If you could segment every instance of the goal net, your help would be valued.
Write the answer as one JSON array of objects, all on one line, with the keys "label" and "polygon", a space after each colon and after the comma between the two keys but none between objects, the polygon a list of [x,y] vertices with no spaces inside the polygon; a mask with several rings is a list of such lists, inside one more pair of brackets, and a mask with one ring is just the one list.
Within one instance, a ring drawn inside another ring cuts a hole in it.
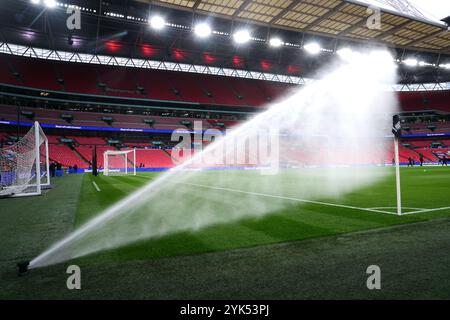
[{"label": "goal net", "polygon": [[125,175],[129,174],[136,175],[136,153],[135,149],[131,150],[108,150],[104,152],[104,175],[107,176],[114,174],[125,174]]},{"label": "goal net", "polygon": [[4,147],[0,149],[0,197],[12,197],[40,195],[43,187],[50,185],[48,144],[48,140],[37,120],[29,131],[13,145]]}]

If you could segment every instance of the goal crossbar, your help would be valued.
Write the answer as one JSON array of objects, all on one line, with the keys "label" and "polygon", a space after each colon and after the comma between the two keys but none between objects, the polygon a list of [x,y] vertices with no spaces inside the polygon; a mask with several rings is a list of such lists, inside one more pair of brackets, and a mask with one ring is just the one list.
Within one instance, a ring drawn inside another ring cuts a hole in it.
[{"label": "goal crossbar", "polygon": [[[132,167],[132,174],[136,176],[136,149],[132,149],[130,150],[108,150],[103,153],[104,159],[104,175],[107,176],[112,172],[111,167],[110,156],[117,157],[124,159],[122,163],[120,163],[120,167],[113,172],[125,173],[123,174],[128,174],[129,169],[128,165],[130,160]],[[128,156],[132,156],[132,161]]]}]

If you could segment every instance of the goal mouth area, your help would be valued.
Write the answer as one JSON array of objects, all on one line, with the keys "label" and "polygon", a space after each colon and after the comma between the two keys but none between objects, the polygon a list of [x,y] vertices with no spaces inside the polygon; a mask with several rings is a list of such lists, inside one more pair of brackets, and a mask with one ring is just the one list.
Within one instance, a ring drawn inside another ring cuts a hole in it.
[{"label": "goal mouth area", "polygon": [[104,176],[117,175],[126,175],[131,174],[135,176],[136,174],[136,149],[130,149],[126,150],[106,150],[103,154],[104,165],[103,174]]},{"label": "goal mouth area", "polygon": [[0,199],[4,199],[9,198],[13,196],[14,196],[15,193],[11,191],[9,192],[3,192],[3,191],[8,189],[1,187],[0,188]]},{"label": "goal mouth area", "polygon": [[41,195],[44,188],[50,187],[49,154],[49,144],[48,139],[39,123],[35,121],[31,128],[13,144],[4,148],[0,149],[0,197],[3,198]]}]

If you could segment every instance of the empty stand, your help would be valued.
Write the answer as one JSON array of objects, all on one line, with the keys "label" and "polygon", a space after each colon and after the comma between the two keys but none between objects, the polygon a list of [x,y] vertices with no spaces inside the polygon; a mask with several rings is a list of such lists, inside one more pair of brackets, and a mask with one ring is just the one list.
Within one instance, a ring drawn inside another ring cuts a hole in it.
[{"label": "empty stand", "polygon": [[29,87],[52,90],[58,91],[64,89],[58,84],[53,61],[48,61],[39,59],[29,58],[22,58],[11,56],[9,58],[15,70],[19,73],[24,85]]},{"label": "empty stand", "polygon": [[162,72],[153,72],[149,70],[141,69],[135,70],[138,83],[144,88],[146,96],[151,99],[164,100],[177,100],[177,97],[174,93],[174,89],[171,84],[168,75]]},{"label": "empty stand", "polygon": [[171,74],[171,82],[174,87],[179,93],[178,98],[183,101],[195,102],[204,103],[210,103],[214,102],[212,98],[208,97],[206,90],[202,88],[201,84],[197,80],[192,74],[188,73],[175,73],[175,72]]},{"label": "empty stand", "polygon": [[262,91],[257,84],[257,80],[253,80],[233,78],[226,79],[240,96],[241,95],[245,101],[247,105],[252,106],[259,106],[263,105],[268,102],[267,97]]},{"label": "empty stand", "polygon": [[74,151],[67,146],[62,144],[58,145],[59,144],[49,144],[49,157],[53,160],[59,162],[62,166],[67,167],[76,165],[80,168],[86,168],[87,166],[86,162],[81,159]]},{"label": "empty stand", "polygon": [[61,76],[64,81],[66,91],[78,93],[93,94],[102,94],[103,92],[99,89],[98,85],[99,81],[95,66],[94,65],[79,63],[56,63],[57,67]]},{"label": "empty stand", "polygon": [[450,112],[450,89],[445,91],[434,91],[412,92],[402,92],[398,93],[399,101],[401,106],[404,111],[413,111],[435,109]]},{"label": "empty stand", "polygon": [[[0,83],[16,85],[23,85],[35,88],[73,92],[87,94],[104,94],[121,97],[140,98],[144,97],[157,100],[182,101],[208,104],[209,103],[240,106],[260,106],[270,101],[285,96],[294,85],[283,83],[201,74],[126,67],[97,65],[93,64],[59,62],[5,55],[0,55],[0,67],[7,72],[0,73]],[[433,109],[450,111],[450,90],[445,91],[409,92],[397,93],[403,110],[410,111]],[[19,80],[13,74],[14,69],[20,76]],[[137,92],[138,86],[144,89],[142,93]],[[58,83],[58,79],[63,80],[63,84]],[[100,82],[105,87],[99,87]]]},{"label": "empty stand", "polygon": [[151,149],[147,150],[136,150],[136,165],[138,168],[141,163],[147,168],[170,168],[176,166],[173,160],[168,153],[162,150],[156,149]]},{"label": "empty stand", "polygon": [[20,79],[19,79],[13,75],[14,70],[11,68],[11,64],[9,63],[7,59],[8,57],[4,55],[0,55],[0,71],[1,69],[0,76],[0,83],[3,83],[13,85],[23,85],[23,84]]}]

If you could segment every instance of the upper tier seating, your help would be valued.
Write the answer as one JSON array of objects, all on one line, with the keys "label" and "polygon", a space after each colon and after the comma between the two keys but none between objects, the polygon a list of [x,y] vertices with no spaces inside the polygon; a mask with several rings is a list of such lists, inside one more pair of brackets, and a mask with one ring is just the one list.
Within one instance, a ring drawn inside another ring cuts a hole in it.
[{"label": "upper tier seating", "polygon": [[[94,94],[98,95],[102,93],[98,86],[98,78],[95,66],[85,64],[55,63],[55,65],[58,69],[61,76],[61,78],[64,82],[65,91],[77,93]],[[27,65],[32,65],[32,63],[27,63]]]},{"label": "upper tier seating", "polygon": [[241,96],[247,105],[252,106],[257,106],[262,105],[268,102],[266,93],[259,88],[254,81],[246,79],[230,78],[227,79],[231,86],[237,94]]},{"label": "upper tier seating", "polygon": [[401,106],[403,110],[408,111],[428,110],[433,109],[445,111],[450,111],[450,90],[444,91],[437,91],[415,92],[403,92],[399,94],[399,101]]},{"label": "upper tier seating", "polygon": [[0,83],[2,83],[14,85],[24,85],[21,80],[16,77],[13,75],[14,71],[11,66],[11,65],[7,59],[6,60],[7,56],[3,55],[0,55],[0,71],[1,69],[0,76]]},{"label": "upper tier seating", "polygon": [[[261,106],[280,97],[284,97],[294,85],[283,83],[192,73],[125,67],[51,61],[0,54],[0,67],[3,71],[0,75],[0,83],[25,86],[43,89],[87,94],[174,101],[241,106]],[[399,93],[400,104],[404,110],[409,111],[431,109],[450,111],[450,91],[436,91],[434,92],[403,92]],[[138,87],[142,88],[143,92],[137,91]],[[103,83],[104,87],[98,85]]]},{"label": "upper tier seating", "polygon": [[[20,77],[23,81],[23,85],[35,88],[53,90],[58,91],[64,89],[57,81],[58,77],[55,71],[55,65],[53,62],[39,59],[34,59],[32,63],[22,63],[22,58],[16,57],[11,57],[11,62],[15,71],[19,73]],[[87,79],[83,78],[84,82]]]},{"label": "upper tier seating", "polygon": [[[67,63],[5,55],[0,55],[0,66],[4,71],[0,78],[0,83],[19,85],[42,89],[88,94],[151,99],[159,100],[192,102],[196,103],[234,105],[239,106],[243,105],[258,106],[266,103],[267,93],[262,94],[256,83],[256,80],[229,78],[230,83],[225,83],[222,77],[200,74],[133,68],[76,63]],[[12,75],[14,71],[18,73],[19,79]],[[142,87],[143,92],[137,90]]]}]

